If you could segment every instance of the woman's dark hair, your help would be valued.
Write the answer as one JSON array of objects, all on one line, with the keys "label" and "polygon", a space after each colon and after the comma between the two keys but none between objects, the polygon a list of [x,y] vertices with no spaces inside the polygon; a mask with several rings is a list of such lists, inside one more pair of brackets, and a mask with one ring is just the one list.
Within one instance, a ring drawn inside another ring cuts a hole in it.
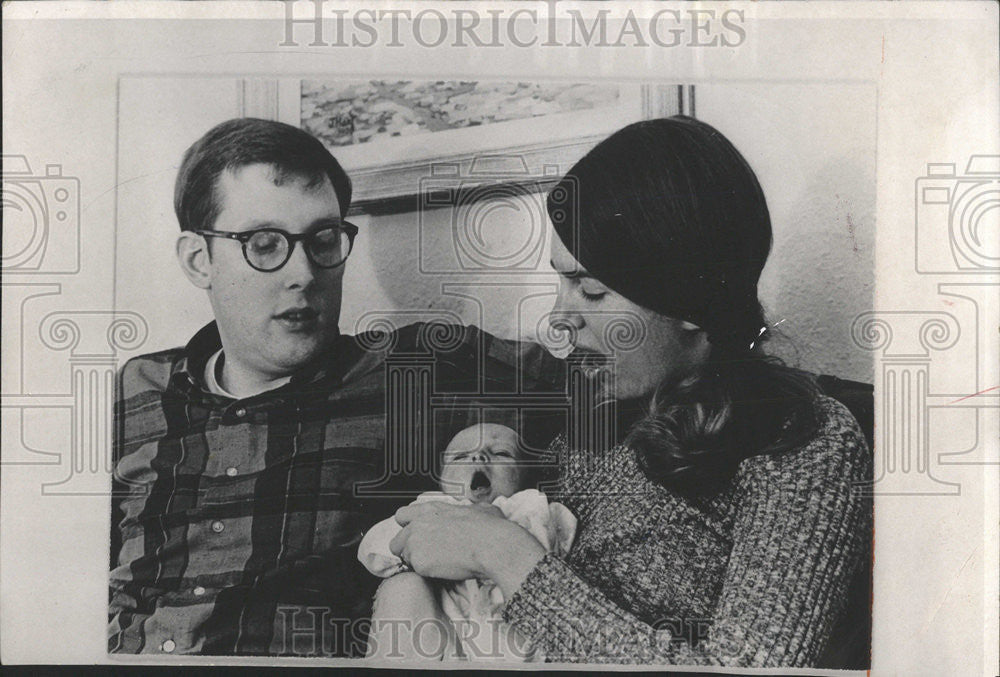
[{"label": "woman's dark hair", "polygon": [[604,140],[582,158],[550,192],[547,201],[548,213],[561,240],[589,274],[635,303],[669,317],[692,322],[705,331],[712,348],[708,360],[661,383],[652,397],[648,413],[630,428],[625,441],[637,452],[641,467],[650,478],[687,494],[709,491],[731,476],[742,459],[762,453],[775,453],[799,444],[816,430],[815,401],[818,390],[810,376],[765,355],[761,347],[768,334],[756,286],[771,247],[771,223],[763,192],[752,169],[732,144],[712,126],[685,116],[633,123]]},{"label": "woman's dark hair", "polygon": [[253,118],[236,118],[221,123],[212,128],[186,151],[175,182],[174,207],[181,230],[211,229],[221,210],[216,187],[221,173],[252,164],[265,164],[273,166],[275,183],[279,184],[289,176],[305,178],[310,187],[317,186],[328,176],[337,197],[342,215],[346,215],[351,203],[352,189],[350,179],[339,163],[319,140],[297,127],[275,121]]}]

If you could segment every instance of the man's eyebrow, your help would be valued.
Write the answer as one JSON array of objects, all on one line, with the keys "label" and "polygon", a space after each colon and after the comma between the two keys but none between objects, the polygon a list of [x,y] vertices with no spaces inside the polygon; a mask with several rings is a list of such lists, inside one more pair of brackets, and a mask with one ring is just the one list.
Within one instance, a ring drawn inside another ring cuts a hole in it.
[{"label": "man's eyebrow", "polygon": [[[282,222],[264,219],[256,219],[249,222],[244,230],[248,231],[253,230],[271,229],[288,230]],[[338,217],[322,217],[312,221],[306,231],[314,231],[330,227],[338,227],[342,225],[343,220]]]},{"label": "man's eyebrow", "polygon": [[262,219],[253,219],[245,223],[246,227],[245,230],[253,230],[269,228],[276,228],[281,229],[282,225],[281,223],[270,220]]},{"label": "man's eyebrow", "polygon": [[315,220],[307,227],[306,232],[313,232],[328,228],[340,228],[343,222],[342,218],[330,216],[332,217],[322,217]]},{"label": "man's eyebrow", "polygon": [[550,266],[560,275],[569,279],[593,278],[593,276],[583,268],[578,267],[572,270],[566,271],[559,270],[555,265],[554,261],[550,261]]}]

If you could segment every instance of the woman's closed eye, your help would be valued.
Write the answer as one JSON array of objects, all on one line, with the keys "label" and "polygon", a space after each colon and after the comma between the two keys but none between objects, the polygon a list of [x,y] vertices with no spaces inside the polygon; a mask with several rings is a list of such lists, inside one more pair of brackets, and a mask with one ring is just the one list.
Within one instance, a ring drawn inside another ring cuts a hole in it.
[{"label": "woman's closed eye", "polygon": [[579,291],[584,300],[591,302],[595,302],[604,298],[607,293],[606,289],[590,280],[587,280],[579,282]]}]

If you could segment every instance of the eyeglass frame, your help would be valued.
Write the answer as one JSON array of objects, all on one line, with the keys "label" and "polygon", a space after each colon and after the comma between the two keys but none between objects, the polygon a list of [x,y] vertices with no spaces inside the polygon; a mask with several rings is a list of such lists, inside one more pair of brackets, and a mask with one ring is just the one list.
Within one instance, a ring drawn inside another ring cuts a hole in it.
[{"label": "eyeglass frame", "polygon": [[[347,259],[353,251],[354,241],[359,231],[358,226],[345,220],[341,220],[337,226],[330,226],[306,233],[294,234],[278,228],[270,227],[255,229],[241,232],[200,229],[189,231],[207,237],[219,237],[239,241],[245,261],[252,268],[260,272],[276,272],[285,266],[291,257],[297,242],[302,242],[307,259],[314,265],[325,270],[333,270],[345,264]],[[254,235],[261,232],[272,232],[277,233],[284,237],[289,244],[285,259],[278,267],[266,269],[258,267],[251,262],[247,252],[247,244]],[[321,231],[336,229],[343,231],[348,237],[349,243],[349,250],[342,260],[331,266],[325,266],[314,260],[309,248],[305,245],[305,241],[313,237]]]}]

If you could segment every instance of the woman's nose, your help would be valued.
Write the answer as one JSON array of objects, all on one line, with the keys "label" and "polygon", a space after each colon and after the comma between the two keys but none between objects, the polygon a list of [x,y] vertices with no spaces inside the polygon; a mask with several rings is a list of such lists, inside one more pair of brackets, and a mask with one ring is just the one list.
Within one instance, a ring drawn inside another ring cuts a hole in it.
[{"label": "woman's nose", "polygon": [[560,331],[574,332],[582,328],[584,324],[584,320],[582,314],[568,302],[564,295],[562,287],[557,296],[557,298],[552,310],[549,315],[549,322],[553,329]]},{"label": "woman's nose", "polygon": [[558,331],[566,331],[570,332],[580,329],[583,324],[581,316],[577,313],[573,313],[553,310],[550,314],[549,319],[549,323],[552,328]]},{"label": "woman's nose", "polygon": [[557,336],[559,345],[571,351],[577,343],[578,336],[585,323],[582,315],[569,301],[566,296],[568,286],[564,283],[560,283],[556,301],[549,315],[548,322]]}]

